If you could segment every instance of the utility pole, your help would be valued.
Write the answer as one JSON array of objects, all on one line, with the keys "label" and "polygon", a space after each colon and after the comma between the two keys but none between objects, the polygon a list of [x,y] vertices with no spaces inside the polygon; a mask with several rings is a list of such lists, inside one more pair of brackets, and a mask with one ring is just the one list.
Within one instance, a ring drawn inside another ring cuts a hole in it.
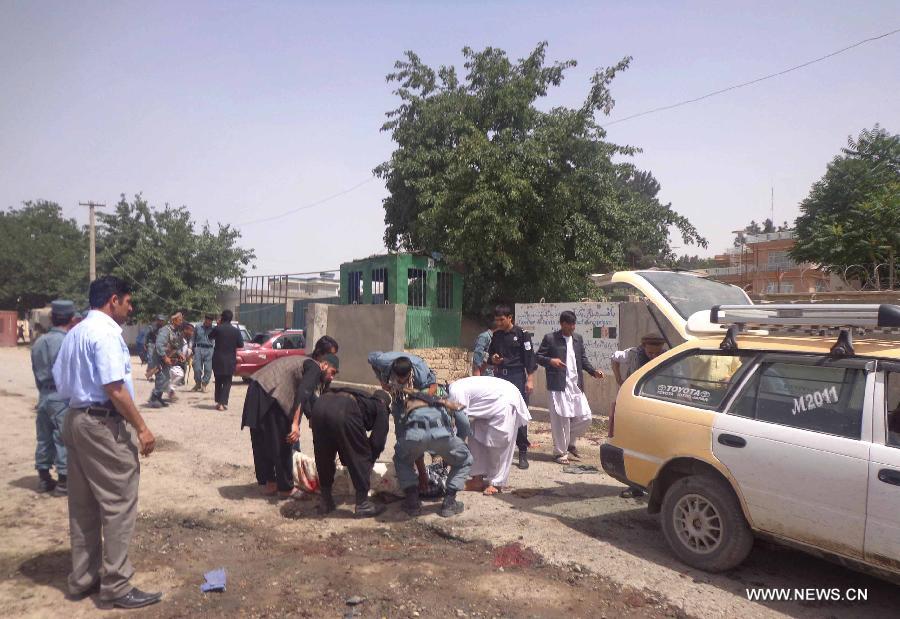
[{"label": "utility pole", "polygon": [[96,226],[95,219],[95,208],[100,207],[105,207],[105,204],[96,203],[91,201],[84,203],[79,203],[80,206],[85,206],[89,207],[89,227],[90,249],[90,263],[89,261],[90,281],[93,282],[96,278],[96,235],[95,230]]}]

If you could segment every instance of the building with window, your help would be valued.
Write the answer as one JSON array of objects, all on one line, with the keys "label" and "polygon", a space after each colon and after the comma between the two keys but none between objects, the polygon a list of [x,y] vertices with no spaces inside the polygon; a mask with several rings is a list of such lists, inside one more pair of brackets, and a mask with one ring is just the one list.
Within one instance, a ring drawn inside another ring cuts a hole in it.
[{"label": "building with window", "polygon": [[738,286],[752,294],[799,293],[824,292],[830,290],[830,276],[813,263],[796,263],[789,256],[789,252],[796,242],[794,230],[787,230],[778,232],[745,235],[742,243],[715,257],[716,266],[705,270],[709,276],[720,281]]},{"label": "building with window", "polygon": [[430,257],[410,254],[386,254],[342,264],[340,270],[340,301],[341,305],[398,304],[406,305],[406,348],[422,348],[458,346],[460,341],[462,296],[462,276],[447,265]]}]

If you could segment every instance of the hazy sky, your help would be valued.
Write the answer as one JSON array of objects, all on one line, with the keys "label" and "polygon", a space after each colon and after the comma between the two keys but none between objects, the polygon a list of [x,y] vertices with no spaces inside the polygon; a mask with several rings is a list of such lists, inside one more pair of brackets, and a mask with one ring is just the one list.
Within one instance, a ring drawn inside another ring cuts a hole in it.
[{"label": "hazy sky", "polygon": [[[256,248],[258,274],[334,269],[343,261],[382,251],[384,185],[376,179],[329,202],[268,223],[240,224],[313,203],[365,181],[375,166],[389,158],[393,142],[378,129],[397,101],[384,77],[405,50],[414,50],[429,65],[460,64],[462,46],[504,48],[514,59],[528,54],[536,43],[547,39],[549,60],[576,59],[579,64],[541,106],[581,104],[594,69],[633,55],[633,65],[612,86],[617,103],[612,119],[675,102],[774,72],[900,27],[900,2],[504,2],[15,2],[0,0],[0,209],[41,198],[59,202],[68,214],[85,222],[87,212],[76,204],[91,199],[114,205],[119,195],[140,192],[153,204],[187,205],[197,220],[239,225],[245,246]],[[730,231],[770,214],[770,187],[775,186],[775,221],[793,220],[797,206],[850,135],[879,122],[893,132],[900,131],[900,33],[782,77],[680,108],[610,126],[609,139],[643,148],[636,162],[659,178],[662,198],[691,220],[710,241],[709,255],[730,245]]]}]

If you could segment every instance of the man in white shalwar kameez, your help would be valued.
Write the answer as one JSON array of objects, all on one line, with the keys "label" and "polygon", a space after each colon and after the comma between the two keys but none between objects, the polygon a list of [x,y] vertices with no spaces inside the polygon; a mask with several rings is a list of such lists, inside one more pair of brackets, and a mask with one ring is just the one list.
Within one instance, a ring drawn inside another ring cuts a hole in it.
[{"label": "man in white shalwar kameez", "polygon": [[545,367],[550,406],[550,417],[555,461],[561,464],[570,464],[569,456],[580,459],[576,444],[577,438],[583,435],[590,425],[592,416],[589,404],[584,393],[583,370],[598,379],[603,379],[603,373],[593,367],[586,354],[582,335],[575,333],[576,317],[573,311],[563,311],[560,317],[560,330],[545,335],[536,354],[536,362]]},{"label": "man in white shalwar kameez", "polygon": [[450,399],[464,406],[471,428],[468,444],[473,460],[471,471],[473,478],[466,488],[483,490],[485,494],[494,494],[507,485],[511,465],[516,447],[516,437],[518,428],[528,423],[531,417],[526,404],[518,388],[508,381],[490,376],[471,376],[456,381],[449,386]]}]

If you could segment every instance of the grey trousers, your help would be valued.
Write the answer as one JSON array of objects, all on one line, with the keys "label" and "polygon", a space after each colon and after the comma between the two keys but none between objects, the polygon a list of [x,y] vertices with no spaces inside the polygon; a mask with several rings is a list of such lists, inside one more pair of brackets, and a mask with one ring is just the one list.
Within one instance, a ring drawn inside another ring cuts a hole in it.
[{"label": "grey trousers", "polygon": [[69,593],[76,595],[88,590],[100,581],[100,599],[107,601],[123,596],[131,590],[130,580],[134,572],[128,553],[137,515],[140,468],[137,449],[127,425],[121,418],[103,418],[90,415],[82,409],[68,409],[63,428],[63,438],[68,451],[68,500],[72,557],[72,571],[68,578]]},{"label": "grey trousers", "polygon": [[36,417],[36,426],[37,442],[35,456],[35,469],[40,470],[50,470],[55,464],[58,475],[67,475],[67,458],[66,449],[62,440],[62,428],[67,407],[65,402],[47,399],[40,403],[38,409]]},{"label": "grey trousers", "polygon": [[212,362],[213,348],[202,347],[198,346],[194,352],[194,367],[195,383],[204,385],[209,383],[212,377]]},{"label": "grey trousers", "polygon": [[155,377],[155,383],[154,388],[152,391],[151,398],[160,398],[168,392],[170,388],[170,367],[160,363],[159,366],[159,370]]}]

